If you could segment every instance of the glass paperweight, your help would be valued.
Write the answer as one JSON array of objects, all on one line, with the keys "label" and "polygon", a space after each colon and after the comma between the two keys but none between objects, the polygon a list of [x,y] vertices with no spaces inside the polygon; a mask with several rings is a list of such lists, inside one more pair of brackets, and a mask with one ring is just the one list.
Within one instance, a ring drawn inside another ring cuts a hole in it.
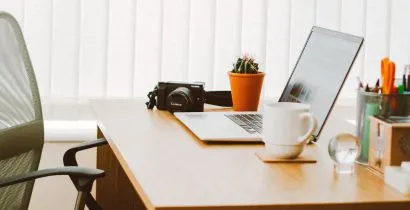
[{"label": "glass paperweight", "polygon": [[331,158],[335,163],[335,172],[342,174],[349,174],[354,173],[355,169],[355,163],[360,154],[361,149],[360,147],[360,143],[359,139],[355,136],[350,134],[340,134],[330,139],[328,147],[328,151]]}]

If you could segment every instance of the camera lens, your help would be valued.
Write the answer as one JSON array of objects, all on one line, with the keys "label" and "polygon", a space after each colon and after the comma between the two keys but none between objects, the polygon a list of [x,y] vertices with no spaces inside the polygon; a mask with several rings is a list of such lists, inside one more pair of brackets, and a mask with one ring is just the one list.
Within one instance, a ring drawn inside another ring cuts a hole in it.
[{"label": "camera lens", "polygon": [[167,106],[169,111],[174,112],[182,112],[189,111],[191,108],[193,104],[195,99],[193,98],[191,90],[185,87],[178,87],[170,93],[169,94],[167,98]]}]

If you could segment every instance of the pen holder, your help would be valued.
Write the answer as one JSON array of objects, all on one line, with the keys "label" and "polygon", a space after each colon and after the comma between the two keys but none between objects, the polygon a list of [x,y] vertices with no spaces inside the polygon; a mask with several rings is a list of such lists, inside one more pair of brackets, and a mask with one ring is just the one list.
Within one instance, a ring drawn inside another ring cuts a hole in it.
[{"label": "pen holder", "polygon": [[408,121],[410,122],[408,117],[410,114],[410,94],[382,94],[362,91],[360,90],[357,97],[356,130],[356,135],[360,138],[361,148],[361,154],[359,158],[358,157],[358,162],[365,164],[369,163],[368,162],[369,150],[370,126],[370,122],[369,117],[374,116],[384,120],[399,121]]}]

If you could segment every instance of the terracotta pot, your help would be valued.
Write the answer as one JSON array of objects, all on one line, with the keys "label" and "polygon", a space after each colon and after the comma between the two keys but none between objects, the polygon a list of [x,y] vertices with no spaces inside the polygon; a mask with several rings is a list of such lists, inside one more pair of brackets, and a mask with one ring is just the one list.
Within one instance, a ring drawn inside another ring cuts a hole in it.
[{"label": "terracotta pot", "polygon": [[261,72],[257,74],[245,74],[228,72],[229,76],[232,95],[233,107],[234,111],[257,111],[258,106],[265,73]]}]

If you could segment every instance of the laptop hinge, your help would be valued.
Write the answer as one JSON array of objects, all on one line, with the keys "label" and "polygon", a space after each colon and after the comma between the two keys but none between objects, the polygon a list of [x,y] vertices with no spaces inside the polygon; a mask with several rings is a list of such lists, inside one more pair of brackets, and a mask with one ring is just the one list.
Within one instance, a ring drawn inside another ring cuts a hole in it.
[{"label": "laptop hinge", "polygon": [[317,142],[318,138],[316,135],[312,135],[311,138],[310,143]]}]

